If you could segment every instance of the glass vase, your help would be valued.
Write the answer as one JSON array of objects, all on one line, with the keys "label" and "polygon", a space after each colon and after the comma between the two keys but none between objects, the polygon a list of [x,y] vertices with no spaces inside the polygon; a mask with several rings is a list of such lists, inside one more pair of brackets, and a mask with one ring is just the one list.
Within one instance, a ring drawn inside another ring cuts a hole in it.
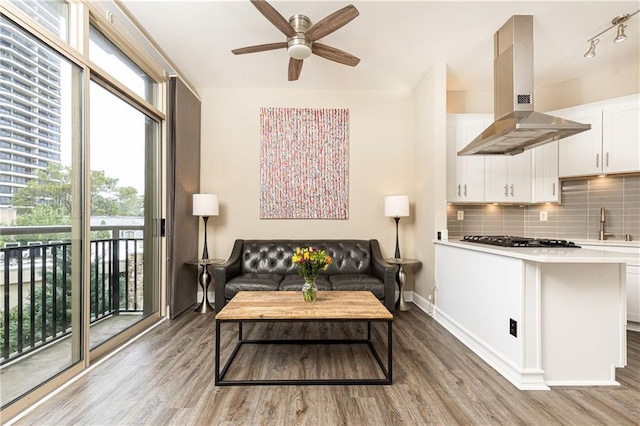
[{"label": "glass vase", "polygon": [[317,298],[317,286],[315,282],[315,277],[304,278],[305,281],[302,287],[303,298],[305,302],[316,302]]}]

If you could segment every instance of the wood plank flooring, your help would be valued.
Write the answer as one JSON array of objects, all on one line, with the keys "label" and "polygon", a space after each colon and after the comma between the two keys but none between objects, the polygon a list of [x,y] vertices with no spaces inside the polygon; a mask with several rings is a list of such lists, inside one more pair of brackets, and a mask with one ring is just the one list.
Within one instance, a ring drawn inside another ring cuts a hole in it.
[{"label": "wood plank flooring", "polygon": [[[100,365],[20,420],[16,425],[124,425],[137,424],[160,425],[425,425],[486,424],[518,425],[638,425],[640,421],[640,333],[628,332],[628,367],[616,370],[620,387],[555,388],[550,391],[519,391],[422,311],[415,309],[397,313],[394,322],[394,384],[390,386],[283,386],[215,387],[213,382],[215,325],[212,314],[186,313],[175,320],[165,322]],[[342,374],[371,375],[377,367],[367,351],[350,346],[310,347],[268,345],[239,353],[229,374],[265,377],[289,375],[321,376]],[[360,324],[269,323],[244,326],[245,337],[298,338],[360,336],[365,327]],[[234,343],[236,328],[226,323],[221,332],[225,358]],[[374,337],[379,352],[385,352],[385,330],[382,323],[374,326]]]}]

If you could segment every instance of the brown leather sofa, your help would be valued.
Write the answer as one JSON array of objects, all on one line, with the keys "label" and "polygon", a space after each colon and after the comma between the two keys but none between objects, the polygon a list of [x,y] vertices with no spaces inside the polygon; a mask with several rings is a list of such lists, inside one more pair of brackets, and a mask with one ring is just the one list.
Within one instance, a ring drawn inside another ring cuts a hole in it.
[{"label": "brown leather sofa", "polygon": [[296,247],[314,247],[325,250],[333,259],[332,264],[317,277],[316,282],[319,291],[331,290],[338,291],[371,291],[392,314],[395,309],[396,265],[385,262],[381,254],[378,240],[236,240],[227,262],[214,266],[215,308],[218,313],[238,291],[274,291],[301,290],[303,282],[291,260]]}]

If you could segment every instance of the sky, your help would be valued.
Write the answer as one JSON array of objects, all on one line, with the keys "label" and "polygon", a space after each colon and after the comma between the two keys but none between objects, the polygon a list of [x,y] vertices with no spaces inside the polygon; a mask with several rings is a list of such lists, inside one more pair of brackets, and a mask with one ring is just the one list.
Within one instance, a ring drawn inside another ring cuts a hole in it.
[{"label": "sky", "polygon": [[[108,177],[116,178],[120,187],[130,186],[136,188],[139,194],[144,194],[145,153],[145,128],[146,116],[96,83],[92,82],[89,90],[90,106],[89,136],[90,144],[88,153],[91,170],[103,170]],[[107,52],[102,45],[90,42],[90,59],[106,70],[124,84],[138,94],[144,94],[144,80],[136,73],[140,70],[133,70],[114,55]],[[66,118],[72,117],[71,110],[71,65],[62,66],[63,119],[62,128],[62,163],[67,166],[71,166],[71,127],[73,123]]]}]

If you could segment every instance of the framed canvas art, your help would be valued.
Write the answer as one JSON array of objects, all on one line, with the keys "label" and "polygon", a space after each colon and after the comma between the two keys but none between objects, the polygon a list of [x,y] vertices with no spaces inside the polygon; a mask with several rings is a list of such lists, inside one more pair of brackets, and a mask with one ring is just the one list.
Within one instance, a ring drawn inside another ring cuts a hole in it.
[{"label": "framed canvas art", "polygon": [[348,195],[349,109],[277,108],[261,108],[260,115],[261,142],[260,169],[260,219],[348,219]]}]

